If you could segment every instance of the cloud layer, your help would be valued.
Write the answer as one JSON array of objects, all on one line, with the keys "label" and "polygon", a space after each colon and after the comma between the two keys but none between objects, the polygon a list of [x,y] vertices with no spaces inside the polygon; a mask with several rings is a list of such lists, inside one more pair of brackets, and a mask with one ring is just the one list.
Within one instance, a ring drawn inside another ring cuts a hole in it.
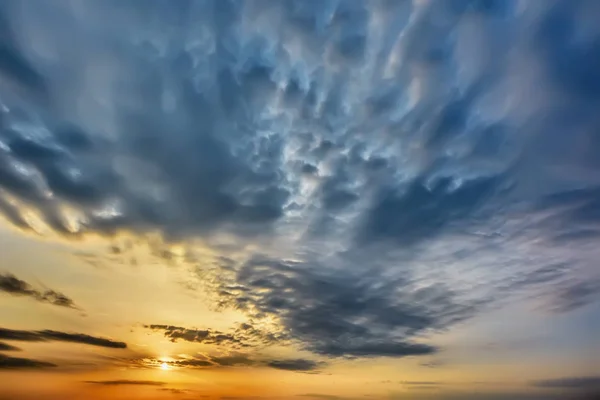
[{"label": "cloud layer", "polygon": [[[181,2],[148,1],[142,13],[136,2],[98,2],[75,6],[29,0],[1,5],[0,72],[3,93],[0,99],[0,211],[11,224],[21,229],[70,237],[124,231],[139,234],[158,232],[168,242],[201,242],[217,256],[199,261],[198,280],[210,287],[219,306],[237,308],[253,319],[274,321],[280,340],[296,340],[302,348],[327,357],[418,356],[436,352],[422,338],[526,293],[546,298],[552,312],[567,312],[598,300],[597,241],[600,233],[599,126],[597,111],[600,100],[600,31],[593,22],[600,12],[596,2],[580,0],[537,2],[465,0],[441,1],[296,1],[278,2],[221,0]],[[231,334],[162,326],[167,337],[209,343],[245,343]],[[56,340],[59,335],[36,332],[32,337]],[[115,21],[109,30],[100,21]]]}]

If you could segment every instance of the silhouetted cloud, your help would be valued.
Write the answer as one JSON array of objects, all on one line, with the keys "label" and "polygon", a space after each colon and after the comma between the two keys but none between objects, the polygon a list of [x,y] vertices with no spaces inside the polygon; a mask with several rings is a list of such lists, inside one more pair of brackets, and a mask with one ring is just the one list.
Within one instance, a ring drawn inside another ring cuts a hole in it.
[{"label": "silhouetted cloud", "polygon": [[136,385],[139,386],[163,386],[167,383],[158,381],[138,380],[105,380],[103,381],[86,381],[85,383],[97,385],[108,386]]},{"label": "silhouetted cloud", "polygon": [[52,363],[31,359],[12,357],[0,354],[0,370],[25,369],[39,369],[52,368],[57,366]]},{"label": "silhouetted cloud", "polygon": [[600,376],[586,376],[584,377],[569,377],[552,379],[544,380],[540,380],[533,383],[534,386],[546,388],[578,389],[583,389],[587,390],[592,389],[596,389],[600,390]]},{"label": "silhouetted cloud", "polygon": [[181,368],[194,368],[205,369],[236,367],[245,367],[249,366],[256,367],[267,367],[276,369],[300,372],[317,372],[326,366],[326,363],[305,359],[270,359],[257,354],[252,355],[243,353],[232,353],[224,355],[197,355],[193,357],[184,357],[168,361],[152,360],[150,364],[155,365],[166,363],[171,366]]},{"label": "silhouetted cloud", "polygon": [[179,340],[208,344],[219,345],[223,345],[230,348],[241,348],[272,344],[280,342],[286,339],[281,334],[265,332],[256,328],[249,324],[240,324],[230,332],[223,332],[211,329],[198,329],[176,326],[160,324],[153,324],[151,325],[144,325],[144,327],[151,330],[164,332],[164,336],[175,342]]},{"label": "silhouetted cloud", "polygon": [[0,351],[20,351],[20,349],[19,348],[8,344],[3,342],[0,342]]},{"label": "silhouetted cloud", "polygon": [[101,347],[120,349],[123,349],[127,347],[126,343],[79,333],[71,333],[49,330],[32,331],[18,330],[13,330],[4,328],[0,328],[0,339],[7,340],[33,342],[57,341],[84,344]]},{"label": "silhouetted cloud", "polygon": [[29,297],[41,302],[49,303],[53,305],[70,308],[76,308],[73,300],[61,293],[54,290],[48,289],[43,291],[35,289],[28,283],[15,277],[14,275],[5,273],[6,274],[0,274],[0,291],[16,296],[24,296]]},{"label": "silhouetted cloud", "polygon": [[282,370],[293,371],[299,371],[303,372],[308,371],[313,371],[317,370],[323,366],[323,364],[312,360],[302,359],[292,359],[290,360],[274,360],[267,363],[269,367]]}]

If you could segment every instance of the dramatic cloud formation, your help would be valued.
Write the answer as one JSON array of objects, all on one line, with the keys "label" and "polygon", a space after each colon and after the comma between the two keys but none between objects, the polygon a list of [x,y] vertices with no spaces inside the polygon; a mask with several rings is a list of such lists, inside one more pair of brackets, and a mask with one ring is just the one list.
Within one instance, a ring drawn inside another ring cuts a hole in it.
[{"label": "dramatic cloud formation", "polygon": [[56,367],[56,365],[51,363],[30,359],[24,358],[20,358],[12,357],[0,354],[0,370],[25,369],[42,369]]},{"label": "dramatic cloud formation", "polygon": [[41,302],[46,302],[58,306],[70,308],[76,308],[73,300],[59,292],[49,289],[42,291],[34,289],[31,285],[24,281],[17,278],[13,275],[9,274],[0,274],[0,291],[13,295],[30,297]]},{"label": "dramatic cloud formation", "polygon": [[15,330],[0,328],[0,339],[6,340],[30,342],[39,342],[56,341],[85,344],[94,346],[119,349],[123,349],[127,347],[126,343],[115,341],[108,339],[77,333],[70,333],[48,330],[35,331]]},{"label": "dramatic cloud formation", "polygon": [[[0,37],[0,74],[13,84],[0,99],[0,212],[15,228],[65,236],[159,233],[166,243],[176,242],[192,252],[197,242],[211,249],[210,255],[187,263],[220,306],[237,309],[255,321],[270,321],[273,335],[149,325],[170,339],[243,348],[289,340],[323,357],[398,357],[431,355],[439,349],[425,341],[428,333],[438,332],[502,304],[531,295],[547,299],[552,311],[568,312],[598,301],[600,217],[599,140],[600,72],[600,31],[595,25],[574,22],[600,11],[598,3],[587,1],[530,2],[477,0],[427,1],[301,1],[279,2],[215,0],[202,2],[150,2],[141,13],[137,2],[91,2],[72,7],[71,3],[8,2],[0,7],[4,31]],[[36,332],[33,337],[57,341],[59,336]]]}]

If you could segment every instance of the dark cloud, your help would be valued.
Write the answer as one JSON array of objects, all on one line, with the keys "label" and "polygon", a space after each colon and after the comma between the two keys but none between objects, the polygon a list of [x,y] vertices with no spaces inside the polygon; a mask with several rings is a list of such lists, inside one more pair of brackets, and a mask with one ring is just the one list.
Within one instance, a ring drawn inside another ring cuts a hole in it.
[{"label": "dark cloud", "polygon": [[142,361],[142,364],[155,367],[163,363],[165,363],[173,367],[188,369],[211,369],[237,367],[265,367],[295,372],[318,373],[328,364],[323,362],[306,359],[274,359],[257,354],[235,353],[220,355],[197,355],[193,357],[183,357],[168,361],[154,360],[149,360]]},{"label": "dark cloud", "polygon": [[6,343],[0,342],[0,351],[19,351],[21,350],[17,347],[10,345]]},{"label": "dark cloud", "polygon": [[15,277],[14,275],[5,273],[6,274],[0,274],[0,291],[16,296],[23,296],[32,298],[40,302],[45,302],[53,305],[70,308],[77,308],[73,300],[65,295],[54,290],[48,289],[42,291],[35,289],[28,283]]},{"label": "dark cloud", "polygon": [[232,353],[232,354],[216,356],[199,356],[192,358],[185,358],[167,362],[170,365],[182,368],[216,368],[239,367],[249,366],[258,367],[266,367],[283,370],[299,372],[317,372],[326,366],[326,363],[305,359],[280,359],[272,360],[257,356],[253,357],[247,354],[241,353]]},{"label": "dark cloud", "polygon": [[211,329],[192,329],[183,327],[157,324],[145,325],[144,327],[151,330],[164,332],[164,336],[175,342],[179,340],[206,344],[219,345],[223,345],[229,348],[243,348],[261,346],[283,342],[285,339],[282,334],[265,332],[256,328],[249,324],[240,324],[230,332],[223,332]]},{"label": "dark cloud", "polygon": [[110,386],[135,385],[142,386],[163,386],[167,384],[164,382],[157,381],[137,380],[107,380],[103,381],[86,381],[85,383],[97,385]]},{"label": "dark cloud", "polygon": [[359,357],[382,356],[400,357],[433,354],[437,348],[424,344],[411,343],[410,339],[418,332],[447,326],[469,316],[473,311],[472,306],[454,303],[452,292],[442,286],[435,286],[413,291],[414,283],[402,277],[390,279],[385,283],[381,282],[375,271],[362,271],[354,275],[328,274],[320,266],[300,265],[281,261],[257,258],[243,265],[233,278],[238,288],[234,291],[221,290],[221,299],[242,310],[252,310],[256,317],[267,315],[281,318],[285,335],[297,340],[308,349],[319,354],[332,357],[349,356]]},{"label": "dark cloud", "polygon": [[600,389],[600,377],[596,376],[588,376],[584,377],[574,377],[560,378],[544,380],[537,381],[532,384],[535,386],[545,388],[579,389]]},{"label": "dark cloud", "polygon": [[277,369],[289,371],[297,371],[302,372],[311,371],[315,371],[321,368],[323,364],[312,360],[302,359],[294,359],[292,360],[274,360],[267,363],[268,366],[272,368]]},{"label": "dark cloud", "polygon": [[[1,77],[28,91],[6,89],[0,103],[0,212],[16,227],[28,229],[32,209],[55,233],[66,235],[158,232],[167,242],[202,236],[217,254],[225,247],[220,238],[234,238],[226,252],[240,259],[215,263],[214,276],[201,282],[214,287],[219,306],[236,308],[257,319],[268,317],[280,323],[278,335],[235,331],[229,332],[154,325],[170,339],[243,348],[292,340],[316,354],[332,357],[416,356],[435,353],[437,349],[416,339],[429,332],[446,329],[477,314],[493,303],[513,300],[523,292],[559,292],[559,309],[572,310],[595,299],[591,264],[600,257],[594,242],[600,229],[598,103],[600,96],[598,4],[581,0],[532,3],[521,7],[510,1],[384,2],[238,2],[216,0],[175,5],[154,1],[141,12],[138,3],[91,2],[81,6],[30,1],[2,3]],[[39,54],[40,42],[53,44],[47,54],[61,54],[56,59]],[[68,304],[68,299],[53,291],[45,301]],[[99,61],[111,67],[95,74]],[[98,23],[114,20],[110,30]]]},{"label": "dark cloud", "polygon": [[56,367],[56,365],[48,362],[40,361],[31,359],[23,358],[10,357],[2,354],[0,354],[0,370],[25,369],[43,369]]},{"label": "dark cloud", "polygon": [[126,343],[79,333],[68,333],[50,330],[31,331],[19,330],[13,330],[4,328],[0,328],[0,339],[16,341],[37,342],[57,341],[84,344],[101,347],[120,349],[123,349],[127,347]]}]

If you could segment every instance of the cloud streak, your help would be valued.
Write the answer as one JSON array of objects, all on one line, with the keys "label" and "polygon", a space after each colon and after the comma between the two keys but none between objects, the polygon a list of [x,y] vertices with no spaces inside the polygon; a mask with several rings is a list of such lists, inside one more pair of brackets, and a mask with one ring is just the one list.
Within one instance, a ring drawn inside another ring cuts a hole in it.
[{"label": "cloud streak", "polygon": [[19,351],[21,350],[17,347],[10,345],[6,343],[0,342],[0,351]]},{"label": "cloud streak", "polygon": [[12,357],[0,354],[0,370],[36,370],[56,367],[57,365],[48,362],[40,361],[32,359]]},{"label": "cloud streak", "polygon": [[19,296],[28,297],[40,302],[47,303],[57,306],[69,308],[77,308],[73,300],[64,294],[51,289],[41,290],[34,289],[33,286],[26,282],[17,278],[11,274],[6,273],[4,274],[0,274],[0,291],[7,293],[14,296]]},{"label": "cloud streak", "polygon": [[54,341],[84,344],[100,347],[120,349],[124,349],[127,347],[126,343],[79,333],[71,333],[49,330],[32,331],[20,330],[15,330],[4,328],[0,328],[0,339],[11,341],[36,342],[47,342]]}]

